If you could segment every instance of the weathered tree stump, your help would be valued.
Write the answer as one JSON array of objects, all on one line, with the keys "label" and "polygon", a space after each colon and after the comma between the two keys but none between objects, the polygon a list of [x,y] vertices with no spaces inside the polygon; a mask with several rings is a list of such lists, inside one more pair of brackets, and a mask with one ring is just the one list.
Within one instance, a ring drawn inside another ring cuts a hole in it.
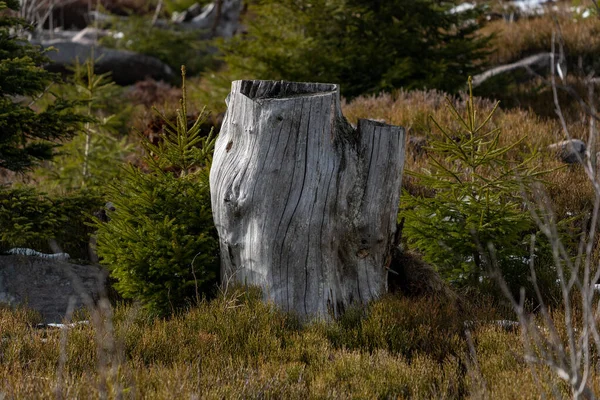
[{"label": "weathered tree stump", "polygon": [[261,286],[266,297],[286,311],[294,311],[302,317],[320,317],[337,316],[352,303],[367,303],[387,290],[387,271],[395,229],[404,159],[405,133],[403,128],[369,120],[360,120],[355,130],[341,114],[338,85],[276,81],[234,81],[227,100],[228,108],[216,146],[210,177],[213,213],[220,240],[222,279]]}]

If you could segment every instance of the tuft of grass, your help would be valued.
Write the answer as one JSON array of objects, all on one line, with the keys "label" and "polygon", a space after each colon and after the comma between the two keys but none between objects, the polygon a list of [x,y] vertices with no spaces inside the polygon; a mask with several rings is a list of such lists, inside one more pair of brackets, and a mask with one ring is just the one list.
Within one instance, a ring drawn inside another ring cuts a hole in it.
[{"label": "tuft of grass", "polygon": [[404,298],[390,295],[374,303],[365,311],[358,309],[350,309],[334,324],[317,324],[311,327],[324,335],[335,348],[354,350],[362,349],[370,352],[385,351],[391,354],[400,355],[409,360],[419,354],[426,354],[431,358],[442,362],[448,356],[458,357],[465,350],[462,338],[464,318],[454,304],[446,303],[430,298]]}]

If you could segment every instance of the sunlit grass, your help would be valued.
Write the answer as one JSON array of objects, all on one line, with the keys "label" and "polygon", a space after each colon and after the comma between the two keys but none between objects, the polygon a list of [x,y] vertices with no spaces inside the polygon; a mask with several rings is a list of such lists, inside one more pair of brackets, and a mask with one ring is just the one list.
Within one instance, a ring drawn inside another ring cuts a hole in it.
[{"label": "sunlit grass", "polygon": [[[113,335],[98,335],[99,331],[106,332],[93,323],[66,330],[42,330],[35,328],[36,318],[33,313],[3,309],[0,313],[1,338],[0,365],[1,392],[9,398],[54,397],[79,398],[122,397],[129,398],[236,398],[244,397],[291,398],[482,398],[536,398],[552,389],[539,385],[521,357],[522,351],[518,330],[506,331],[494,325],[493,320],[502,316],[488,308],[458,309],[435,300],[421,298],[411,299],[389,296],[371,304],[366,312],[350,311],[337,322],[315,322],[302,327],[293,316],[283,314],[271,305],[262,302],[257,291],[235,290],[210,302],[205,302],[167,320],[152,318],[133,305],[118,305],[110,322],[115,330]],[[471,318],[481,322],[470,329],[478,364],[473,363],[463,323]],[[551,375],[541,369],[537,372],[547,380]]]}]

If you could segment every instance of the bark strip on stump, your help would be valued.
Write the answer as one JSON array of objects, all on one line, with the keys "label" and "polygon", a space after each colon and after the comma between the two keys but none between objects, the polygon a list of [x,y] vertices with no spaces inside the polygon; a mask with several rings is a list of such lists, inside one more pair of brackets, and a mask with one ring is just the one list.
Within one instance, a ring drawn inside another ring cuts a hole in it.
[{"label": "bark strip on stump", "polygon": [[234,81],[227,100],[228,108],[216,146],[210,177],[213,213],[220,240],[222,276],[224,280],[261,286],[266,297],[286,311],[293,311],[304,317],[321,317],[336,316],[353,303],[365,303],[383,294],[387,288],[387,271],[395,229],[405,151],[405,132],[403,128],[369,120],[360,120],[355,130],[341,114],[338,85],[276,81]]}]

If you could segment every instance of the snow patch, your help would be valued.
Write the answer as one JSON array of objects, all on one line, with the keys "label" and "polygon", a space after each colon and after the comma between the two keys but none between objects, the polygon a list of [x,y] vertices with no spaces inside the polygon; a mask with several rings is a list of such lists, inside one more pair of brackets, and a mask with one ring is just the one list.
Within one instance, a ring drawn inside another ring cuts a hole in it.
[{"label": "snow patch", "polygon": [[477,6],[473,3],[470,3],[466,2],[454,7],[448,11],[451,14],[455,14],[460,13],[474,9]]},{"label": "snow patch", "polygon": [[38,257],[47,259],[62,260],[70,259],[70,255],[67,253],[58,253],[52,254],[42,253],[32,249],[28,248],[13,248],[9,250],[8,249],[7,253],[13,255],[21,255]]}]

